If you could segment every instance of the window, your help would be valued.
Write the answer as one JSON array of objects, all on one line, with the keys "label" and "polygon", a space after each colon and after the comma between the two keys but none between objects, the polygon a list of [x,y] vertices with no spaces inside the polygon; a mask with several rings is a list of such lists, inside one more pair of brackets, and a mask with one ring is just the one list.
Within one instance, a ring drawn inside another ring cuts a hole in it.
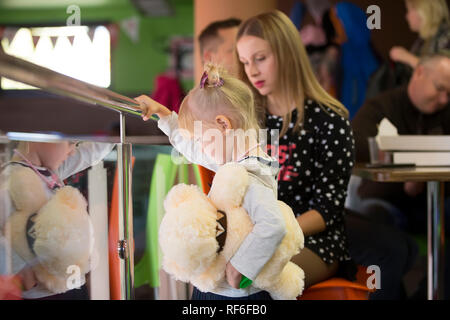
[{"label": "window", "polygon": [[[71,26],[67,27],[56,27],[22,28],[18,29],[11,41],[5,36],[1,41],[4,52],[72,77],[102,87],[108,87],[111,81],[110,60],[110,35],[108,29],[103,26],[92,27],[82,26]],[[33,87],[4,78],[1,78],[1,89],[35,89]],[[8,34],[17,30],[8,27],[4,34]]]}]

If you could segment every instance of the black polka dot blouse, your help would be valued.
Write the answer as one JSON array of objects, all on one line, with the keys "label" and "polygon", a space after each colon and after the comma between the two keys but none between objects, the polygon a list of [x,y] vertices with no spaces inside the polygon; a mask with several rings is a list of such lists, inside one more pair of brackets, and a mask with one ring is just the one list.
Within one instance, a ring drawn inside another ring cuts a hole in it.
[{"label": "black polka dot blouse", "polygon": [[266,114],[266,126],[269,132],[268,143],[268,153],[274,157],[277,145],[280,167],[280,171],[278,179],[278,198],[289,205],[297,216],[314,209],[321,214],[326,224],[326,230],[320,233],[305,238],[305,246],[314,252],[328,264],[338,261],[350,261],[347,245],[346,234],[343,216],[347,187],[354,161],[354,139],[349,121],[327,107],[322,107],[312,100],[306,100],[303,124],[298,132],[293,132],[293,128],[297,118],[297,110],[293,110],[288,132],[276,141],[274,130],[278,129],[281,134],[282,122],[282,117]]}]

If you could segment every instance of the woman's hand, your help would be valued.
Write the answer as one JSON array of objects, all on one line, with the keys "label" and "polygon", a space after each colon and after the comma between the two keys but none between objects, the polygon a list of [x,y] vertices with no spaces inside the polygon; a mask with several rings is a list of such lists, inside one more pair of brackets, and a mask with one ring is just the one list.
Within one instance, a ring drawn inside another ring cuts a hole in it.
[{"label": "woman's hand", "polygon": [[326,224],[322,216],[318,211],[314,210],[310,210],[296,217],[296,219],[300,226],[304,235],[304,236],[308,236],[316,234],[322,232],[326,230]]},{"label": "woman's hand", "polygon": [[394,46],[390,51],[390,57],[393,61],[398,62],[404,63],[409,65],[413,68],[415,68],[416,67],[419,60],[417,57],[404,48],[400,46]]},{"label": "woman's hand", "polygon": [[241,287],[239,287],[242,276],[242,275],[238,270],[234,268],[230,262],[228,262],[226,266],[226,277],[228,284],[234,288],[238,289]]},{"label": "woman's hand", "polygon": [[138,102],[139,102],[141,110],[142,110],[142,117],[144,121],[146,121],[154,114],[156,114],[161,118],[170,114],[170,110],[166,108],[166,107],[147,96],[146,95],[142,95],[134,99]]}]

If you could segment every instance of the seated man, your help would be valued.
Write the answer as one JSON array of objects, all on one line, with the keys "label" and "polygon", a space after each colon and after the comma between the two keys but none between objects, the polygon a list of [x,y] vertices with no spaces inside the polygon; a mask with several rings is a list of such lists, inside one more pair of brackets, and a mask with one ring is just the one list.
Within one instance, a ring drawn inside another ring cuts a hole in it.
[{"label": "seated man", "polygon": [[[383,118],[387,118],[397,129],[400,135],[450,135],[450,106],[449,102],[450,82],[450,57],[447,51],[433,55],[422,58],[415,70],[407,86],[394,89],[386,92],[368,101],[360,108],[352,122],[355,137],[356,157],[356,162],[369,162],[370,158],[367,138],[376,136],[378,132],[377,126]],[[403,229],[411,233],[426,233],[427,218],[426,184],[419,182],[391,183],[383,183],[352,177],[349,188],[349,197],[346,205],[353,210],[364,213],[369,219]],[[446,187],[447,195],[447,205],[449,203],[450,188]],[[450,206],[446,206],[446,214],[448,217]]]},{"label": "seated man", "polygon": [[[375,137],[378,133],[377,126],[383,118],[387,118],[397,129],[400,135],[450,135],[450,106],[449,102],[450,82],[450,56],[446,53],[424,57],[419,63],[406,87],[400,87],[384,93],[375,98],[368,100],[358,112],[352,122],[355,137],[356,157],[356,162],[369,162],[370,157],[367,137]],[[426,226],[426,200],[425,183],[416,182],[394,183],[379,183],[363,179],[357,190],[358,196],[362,199],[382,199],[386,204],[385,208],[388,213],[383,217],[378,218],[404,228],[409,231],[418,232]],[[366,213],[370,214],[369,209],[365,207]],[[383,206],[382,202],[378,202],[379,206]],[[360,208],[352,208],[361,212]],[[408,213],[408,219],[403,215]]]}]

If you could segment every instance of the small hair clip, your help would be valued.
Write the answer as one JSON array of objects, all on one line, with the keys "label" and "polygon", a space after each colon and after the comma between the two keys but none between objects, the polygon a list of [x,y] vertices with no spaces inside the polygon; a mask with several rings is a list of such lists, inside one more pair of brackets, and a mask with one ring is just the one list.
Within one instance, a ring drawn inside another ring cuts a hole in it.
[{"label": "small hair clip", "polygon": [[202,89],[206,86],[204,85],[208,85],[208,87],[219,87],[223,86],[224,82],[225,81],[221,78],[219,78],[219,82],[218,80],[214,85],[210,85],[208,79],[208,75],[207,71],[204,71],[204,73],[202,75],[200,83],[200,88]]},{"label": "small hair clip", "polygon": [[204,71],[204,73],[202,75],[200,83],[200,88],[204,89],[203,88],[205,87],[205,83],[206,85],[208,80],[208,75],[206,71]]},{"label": "small hair clip", "polygon": [[225,81],[221,78],[219,78],[219,80],[215,85],[215,87],[219,87],[223,86],[224,82]]}]

